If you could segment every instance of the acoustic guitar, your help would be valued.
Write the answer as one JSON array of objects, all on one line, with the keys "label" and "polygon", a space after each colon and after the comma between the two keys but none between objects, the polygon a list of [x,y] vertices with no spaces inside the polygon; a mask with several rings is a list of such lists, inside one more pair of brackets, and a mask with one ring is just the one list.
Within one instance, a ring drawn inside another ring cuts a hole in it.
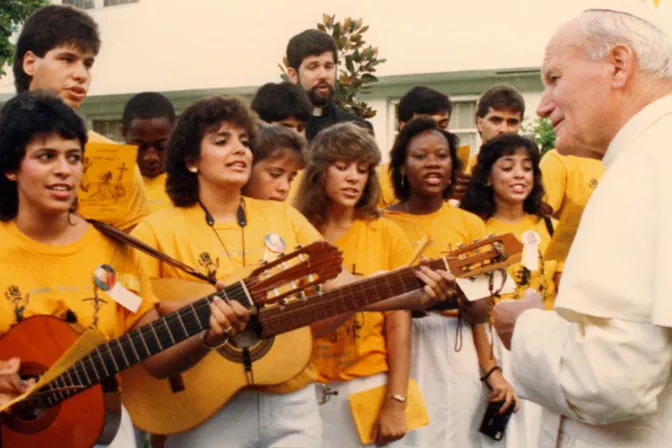
[{"label": "acoustic guitar", "polygon": [[[12,407],[10,412],[0,414],[0,447],[41,448],[48,447],[89,448],[96,444],[110,444],[120,427],[121,401],[115,375],[124,370],[136,366],[142,369],[142,361],[208,329],[210,316],[210,304],[215,297],[238,301],[254,311],[269,300],[289,298],[336,277],[342,268],[342,255],[338,249],[326,242],[315,242],[255,269],[245,278],[162,317],[157,320],[101,345],[79,357],[60,374],[42,386],[38,384],[27,397]],[[50,378],[48,370],[58,362],[62,355],[78,343],[78,335],[70,325],[52,316],[31,316],[14,326],[0,338],[0,359],[6,360],[18,356],[21,360],[20,375],[25,378]],[[220,373],[219,380],[226,382],[226,376]]]},{"label": "acoustic guitar", "polygon": [[[358,310],[382,300],[423,288],[424,284],[415,276],[413,266],[362,279],[339,288],[292,300],[279,300],[260,309],[246,330],[221,348],[208,354],[195,366],[181,374],[179,380],[159,380],[149,376],[143,368],[135,367],[122,373],[123,383],[122,399],[136,427],[152,434],[167,435],[182,432],[194,428],[212,416],[244,387],[278,385],[295,377],[308,365],[312,352],[312,337],[308,324],[343,313]],[[522,244],[511,234],[504,234],[463,246],[439,259],[428,261],[431,268],[448,270],[457,277],[471,277],[497,270],[505,271],[506,267],[521,260]],[[158,297],[169,300],[178,283],[162,280],[154,286]],[[180,282],[182,288],[204,288],[208,285]],[[448,305],[455,309],[458,303],[454,302]]]}]

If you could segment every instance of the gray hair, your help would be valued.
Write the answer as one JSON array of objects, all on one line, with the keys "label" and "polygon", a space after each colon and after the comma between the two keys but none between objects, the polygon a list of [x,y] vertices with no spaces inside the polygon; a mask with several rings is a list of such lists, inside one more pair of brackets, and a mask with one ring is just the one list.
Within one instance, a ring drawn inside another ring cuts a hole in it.
[{"label": "gray hair", "polygon": [[587,57],[591,60],[596,61],[603,60],[614,45],[623,44],[631,48],[636,55],[639,63],[640,70],[655,79],[672,79],[672,37],[658,28],[639,18],[620,12],[592,10],[586,11],[579,16],[579,22],[586,40],[585,49]]}]

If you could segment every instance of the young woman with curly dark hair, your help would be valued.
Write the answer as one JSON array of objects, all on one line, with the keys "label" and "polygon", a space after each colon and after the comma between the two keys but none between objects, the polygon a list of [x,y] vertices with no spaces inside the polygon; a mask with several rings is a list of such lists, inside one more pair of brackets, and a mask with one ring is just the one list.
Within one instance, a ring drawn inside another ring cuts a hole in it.
[{"label": "young woman with curly dark hair", "polygon": [[[546,207],[542,200],[544,193],[539,165],[540,155],[538,147],[531,139],[515,134],[503,134],[490,140],[482,146],[466,192],[460,207],[478,215],[485,221],[487,234],[512,233],[531,248],[531,260],[524,256],[523,262],[510,266],[507,271],[512,285],[495,297],[493,301],[521,299],[528,288],[536,289],[542,296],[548,309],[552,308],[556,287],[555,275],[560,271],[555,261],[544,261],[543,255],[551,239],[556,222],[546,215]],[[535,446],[542,409],[533,403],[522,401],[519,412],[511,418],[506,435],[506,445],[512,447]],[[497,366],[502,367],[505,378],[510,370],[510,354],[503,346],[498,337],[494,337],[491,352],[485,325],[480,324],[473,327],[475,344],[482,345],[478,351],[488,356],[478,356],[483,370],[488,371]],[[494,393],[489,398],[493,401],[501,401],[503,397]]]},{"label": "young woman with curly dark hair", "polygon": [[[242,196],[242,189],[249,179],[253,163],[253,152],[257,123],[254,113],[239,99],[215,96],[200,100],[188,107],[178,120],[167,148],[166,168],[167,174],[166,188],[174,207],[156,212],[139,223],[132,234],[152,247],[197,269],[214,280],[223,280],[241,269],[274,259],[281,253],[323,238],[304,216],[286,202],[256,199]],[[320,446],[321,424],[313,384],[316,378],[314,367],[310,363],[297,376],[282,384],[266,387],[252,387],[242,390],[211,418],[196,428],[168,437],[166,446],[211,447],[225,442],[226,446]],[[145,270],[151,278],[181,278],[191,280],[184,272],[155,259],[145,257]],[[412,297],[419,299],[425,294],[440,296],[440,291],[450,288],[446,273],[439,274],[425,267],[418,277],[436,289],[426,290]],[[346,315],[322,320],[311,325],[313,333],[328,332],[347,319]],[[325,290],[356,278],[344,270],[338,277],[325,285]],[[209,340],[204,342],[207,348],[217,349]],[[161,304],[169,312],[170,303]]]}]

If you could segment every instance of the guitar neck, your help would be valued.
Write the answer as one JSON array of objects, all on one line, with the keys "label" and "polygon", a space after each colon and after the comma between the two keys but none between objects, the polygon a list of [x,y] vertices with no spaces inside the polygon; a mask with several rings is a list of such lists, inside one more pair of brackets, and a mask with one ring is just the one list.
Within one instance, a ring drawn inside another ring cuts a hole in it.
[{"label": "guitar neck", "polygon": [[[416,267],[409,267],[400,269],[384,274],[363,279],[309,298],[305,300],[296,300],[283,306],[275,306],[262,309],[259,314],[259,320],[262,327],[261,336],[266,337],[294,330],[305,326],[317,321],[338,315],[346,312],[359,310],[367,306],[392,297],[414,291],[423,288],[424,284],[414,273]],[[429,261],[428,266],[432,269],[446,269],[446,262],[442,258]]]},{"label": "guitar neck", "polygon": [[210,304],[215,297],[220,296],[246,304],[250,303],[244,282],[240,281],[229,286],[223,290],[198,300],[151,323],[136,329],[97,347],[65,372],[49,383],[40,391],[47,405],[51,406],[108,378],[209,328]]}]

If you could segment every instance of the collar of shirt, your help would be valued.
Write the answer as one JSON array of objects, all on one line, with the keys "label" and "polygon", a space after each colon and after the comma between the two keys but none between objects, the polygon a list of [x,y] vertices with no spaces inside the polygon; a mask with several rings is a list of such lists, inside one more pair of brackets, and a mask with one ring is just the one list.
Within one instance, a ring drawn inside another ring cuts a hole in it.
[{"label": "collar of shirt", "polygon": [[664,116],[672,113],[672,95],[667,95],[649,104],[631,118],[619,131],[610,143],[607,151],[603,159],[603,164],[607,170],[613,164],[620,154],[629,148],[633,149],[630,143],[655,123],[659,119]]}]

